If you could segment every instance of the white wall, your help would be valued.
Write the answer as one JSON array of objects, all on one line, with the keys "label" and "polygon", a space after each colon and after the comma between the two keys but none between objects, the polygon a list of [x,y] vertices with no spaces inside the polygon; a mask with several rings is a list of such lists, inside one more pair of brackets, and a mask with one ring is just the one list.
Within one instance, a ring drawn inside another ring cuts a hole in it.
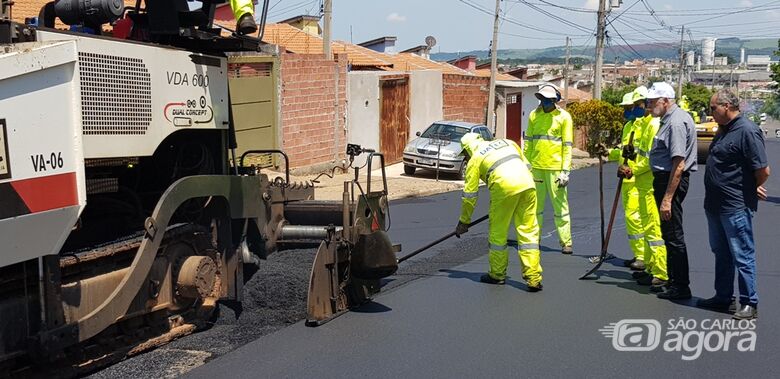
[{"label": "white wall", "polygon": [[[363,147],[379,150],[380,140],[379,126],[380,120],[380,99],[379,74],[374,72],[364,72],[354,71],[348,73],[347,125],[348,129],[348,143],[357,144]],[[356,158],[355,165],[362,165],[365,161],[365,155]]]},{"label": "white wall", "polygon": [[439,71],[425,70],[427,71],[411,71],[410,76],[410,131],[409,136],[410,140],[416,138],[416,132],[421,132],[432,123],[443,119],[443,94],[442,73]]},{"label": "white wall", "polygon": [[[505,97],[515,94],[519,97],[519,101],[521,101],[521,107],[522,111],[521,118],[521,129],[523,134],[527,130],[528,124],[528,117],[533,110],[538,107],[539,102],[534,95],[538,89],[535,85],[530,87],[518,88],[505,88],[501,96]],[[498,107],[496,111],[497,115],[496,132],[496,138],[506,138],[506,105],[504,100]]]}]

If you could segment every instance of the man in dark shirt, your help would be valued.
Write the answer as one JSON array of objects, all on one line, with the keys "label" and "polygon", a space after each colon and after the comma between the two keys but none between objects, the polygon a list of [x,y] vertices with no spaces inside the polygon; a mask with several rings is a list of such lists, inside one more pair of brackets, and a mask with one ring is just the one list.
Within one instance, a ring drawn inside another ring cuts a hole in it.
[{"label": "man in dark shirt", "polygon": [[712,98],[710,104],[712,116],[719,125],[719,130],[710,145],[705,174],[705,211],[708,223],[710,245],[715,257],[715,297],[696,302],[701,307],[725,310],[729,308],[734,290],[733,285],[736,267],[737,272],[741,307],[733,314],[736,319],[752,319],[757,317],[757,307],[755,251],[752,223],[753,213],[757,211],[758,199],[766,200],[766,191],[762,186],[770,175],[762,132],[756,124],[740,114],[738,97],[728,90],[720,90]]}]

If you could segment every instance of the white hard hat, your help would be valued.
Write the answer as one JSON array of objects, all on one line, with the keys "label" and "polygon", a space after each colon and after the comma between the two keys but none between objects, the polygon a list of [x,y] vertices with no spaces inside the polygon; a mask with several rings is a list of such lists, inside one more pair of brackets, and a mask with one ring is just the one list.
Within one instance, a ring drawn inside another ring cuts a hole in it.
[{"label": "white hard hat", "polygon": [[541,86],[535,95],[540,101],[542,98],[551,99],[556,101],[560,101],[560,92],[558,92],[556,88],[548,84],[546,84]]},{"label": "white hard hat", "polygon": [[662,98],[675,99],[675,92],[672,86],[665,82],[655,82],[651,87],[648,92],[647,99],[655,99]]}]

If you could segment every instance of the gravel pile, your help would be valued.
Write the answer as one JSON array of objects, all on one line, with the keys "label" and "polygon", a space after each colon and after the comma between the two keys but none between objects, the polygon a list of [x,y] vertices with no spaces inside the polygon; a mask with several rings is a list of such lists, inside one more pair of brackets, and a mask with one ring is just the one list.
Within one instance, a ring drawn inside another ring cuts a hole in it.
[{"label": "gravel pile", "polygon": [[[260,337],[305,319],[307,289],[310,270],[316,249],[282,251],[272,254],[267,261],[262,261],[258,270],[245,285],[242,304],[221,304],[210,329],[174,341],[163,347],[126,360],[93,374],[90,378],[170,378],[178,376],[213,359]],[[415,258],[401,264],[398,272],[383,283],[383,292],[387,292],[418,278],[440,274],[439,270],[446,269],[466,263],[486,253],[486,238],[481,236],[461,239],[427,258]]]}]

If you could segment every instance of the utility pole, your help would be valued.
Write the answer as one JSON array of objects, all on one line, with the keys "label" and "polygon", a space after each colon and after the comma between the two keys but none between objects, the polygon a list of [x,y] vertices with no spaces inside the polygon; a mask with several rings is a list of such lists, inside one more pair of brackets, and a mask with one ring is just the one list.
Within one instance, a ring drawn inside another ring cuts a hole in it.
[{"label": "utility pole", "polygon": [[491,72],[489,86],[488,108],[487,115],[487,124],[489,131],[490,129],[495,136],[496,133],[496,128],[494,119],[495,97],[495,91],[497,71],[497,52],[499,23],[500,7],[500,0],[496,0],[496,3],[494,21],[493,34],[491,46]]},{"label": "utility pole", "polygon": [[564,67],[564,100],[568,101],[568,94],[569,72],[570,49],[570,39],[567,35],[566,40],[566,53]]},{"label": "utility pole", "polygon": [[715,51],[713,50],[712,68],[711,87],[711,88],[709,89],[714,90],[715,80],[715,67],[716,69],[715,60]]},{"label": "utility pole", "polygon": [[679,99],[682,95],[682,86],[684,71],[685,60],[684,45],[684,24],[681,28],[680,51],[680,57],[679,70],[677,95]]},{"label": "utility pole", "polygon": [[601,98],[602,75],[605,37],[606,21],[606,16],[607,12],[606,7],[606,0],[599,0],[598,18],[597,25],[595,69],[594,77],[593,98],[600,100]]},{"label": "utility pole", "polygon": [[618,86],[618,57],[616,56],[614,60],[614,65],[613,72],[614,70],[613,81],[613,88],[617,88]]},{"label": "utility pole", "polygon": [[333,60],[333,55],[331,49],[331,37],[332,5],[332,0],[324,0],[323,13],[324,20],[323,21],[323,50],[326,60]]}]

